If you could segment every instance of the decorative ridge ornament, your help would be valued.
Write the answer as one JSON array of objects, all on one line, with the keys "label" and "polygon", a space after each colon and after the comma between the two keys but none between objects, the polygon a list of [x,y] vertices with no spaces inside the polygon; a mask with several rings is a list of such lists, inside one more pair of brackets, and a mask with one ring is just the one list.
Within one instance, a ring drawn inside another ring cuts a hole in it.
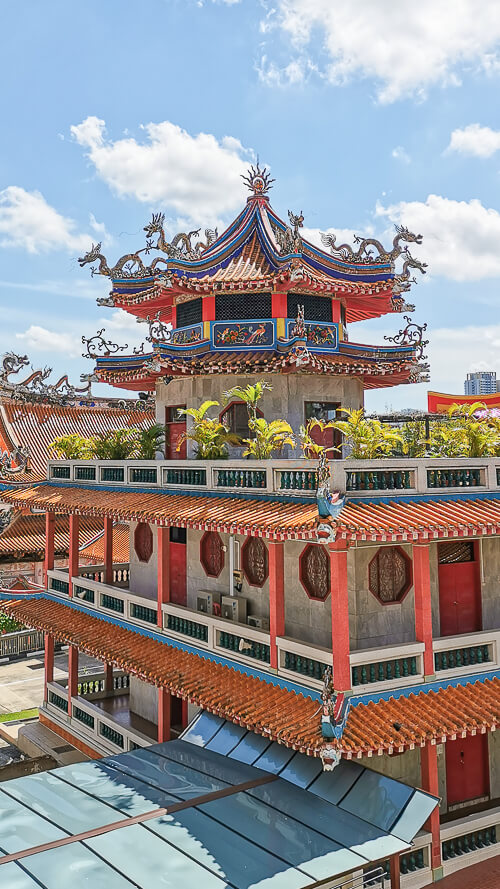
[{"label": "decorative ridge ornament", "polygon": [[[147,323],[149,327],[149,334],[146,338],[147,341],[153,344],[162,343],[167,343],[171,341],[172,326],[161,321],[161,313],[160,309],[153,318],[149,315],[144,318],[137,316],[135,320],[139,323]],[[134,349],[134,354],[143,354],[143,352],[136,352]]]},{"label": "decorative ridge ornament", "polygon": [[[330,248],[330,252],[337,258],[353,262],[393,262],[403,253],[407,253],[407,248],[400,247],[400,240],[421,245],[423,239],[421,234],[415,234],[404,226],[395,225],[396,234],[393,240],[393,246],[391,250],[386,250],[378,239],[372,238],[363,238],[358,235],[354,235],[354,243],[360,246],[355,252],[350,245],[346,243],[340,245],[336,245],[336,234],[320,232],[322,242],[325,247]],[[369,247],[374,247],[378,253],[373,254]]]},{"label": "decorative ridge ornament", "polygon": [[[323,688],[321,692],[322,705],[321,730],[324,738],[340,740],[342,736],[347,720],[350,708],[350,701],[343,692],[335,693],[331,666],[325,669],[323,680]],[[334,756],[334,761],[330,767],[331,768],[338,764],[338,760]]]},{"label": "decorative ridge ornament", "polygon": [[21,356],[11,351],[4,354],[1,361],[2,367],[0,371],[0,385],[8,382],[8,377],[20,372],[21,368],[29,365],[29,361],[28,356],[25,355]]},{"label": "decorative ridge ornament", "polygon": [[385,335],[384,339],[399,345],[411,345],[415,347],[417,361],[421,361],[427,357],[424,353],[425,348],[430,341],[423,339],[423,335],[427,328],[427,323],[421,326],[412,321],[410,315],[405,315],[404,319],[407,323],[406,327],[400,331],[393,337]]},{"label": "decorative ridge ornament", "polygon": [[82,353],[82,357],[91,359],[95,359],[99,357],[104,357],[124,351],[128,348],[128,344],[121,346],[105,340],[103,334],[106,329],[102,328],[93,336],[89,338],[82,336],[82,342],[88,350],[84,353]]},{"label": "decorative ridge ornament", "polygon": [[249,189],[255,197],[265,196],[272,187],[272,183],[276,180],[271,178],[269,172],[266,167],[260,168],[258,160],[255,168],[252,164],[246,175],[242,174],[241,177]]}]

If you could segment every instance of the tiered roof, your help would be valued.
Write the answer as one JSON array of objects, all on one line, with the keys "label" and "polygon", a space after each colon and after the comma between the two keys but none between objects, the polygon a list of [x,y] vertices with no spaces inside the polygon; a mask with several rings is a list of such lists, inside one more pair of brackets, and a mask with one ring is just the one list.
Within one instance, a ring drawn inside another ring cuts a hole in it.
[{"label": "tiered roof", "polygon": [[[0,561],[11,562],[28,559],[34,561],[43,560],[45,549],[45,515],[41,514],[24,515],[19,513],[0,535]],[[57,515],[55,522],[55,529],[54,552],[56,558],[68,556],[69,544],[69,515]],[[82,545],[86,545],[102,532],[102,521],[92,517],[84,517],[80,525],[80,541]]]},{"label": "tiered roof", "polygon": [[236,663],[231,668],[204,652],[203,658],[179,643],[160,641],[139,631],[132,631],[109,619],[103,620],[85,613],[77,606],[60,603],[48,597],[28,596],[22,599],[1,602],[1,608],[20,622],[52,634],[57,641],[78,646],[79,651],[113,664],[204,709],[296,750],[328,760],[334,748],[346,758],[400,751],[495,729],[500,721],[500,678],[484,674],[465,680],[444,681],[420,688],[401,689],[372,701],[367,697],[353,698],[342,738],[326,743],[321,733],[319,712],[320,694],[306,689],[303,694],[287,687],[287,683],[274,677],[261,678]]}]

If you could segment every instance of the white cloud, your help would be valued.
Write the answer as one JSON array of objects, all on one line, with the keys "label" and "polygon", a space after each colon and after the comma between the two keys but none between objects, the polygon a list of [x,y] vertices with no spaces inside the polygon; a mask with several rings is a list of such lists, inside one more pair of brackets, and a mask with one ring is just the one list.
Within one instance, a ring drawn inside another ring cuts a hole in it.
[{"label": "white cloud", "polygon": [[401,202],[387,207],[378,204],[375,215],[406,226],[411,230],[424,236],[422,246],[409,245],[412,254],[428,263],[430,273],[443,276],[456,281],[476,281],[487,278],[500,277],[500,213],[494,209],[484,207],[477,198],[468,202],[451,200],[438,195],[429,195],[426,201]]},{"label": "white cloud", "polygon": [[[262,25],[265,33],[273,27],[280,27],[298,60],[318,58],[325,52],[329,58],[325,72],[332,84],[343,85],[356,77],[375,78],[379,102],[388,103],[409,95],[422,98],[432,85],[458,85],[462,69],[480,68],[493,75],[498,71],[498,54],[500,39],[500,19],[497,0],[482,0],[479,4],[473,0],[422,0],[418,3],[395,3],[391,0],[346,0],[342,3],[334,3],[330,0],[276,0],[276,15],[268,16]],[[324,39],[318,47],[318,31]]]},{"label": "white cloud", "polygon": [[485,158],[490,157],[500,149],[500,131],[493,130],[489,127],[484,127],[475,122],[463,128],[455,129],[451,134],[450,142],[447,149],[447,153],[454,151],[462,154]]},{"label": "white cloud", "polygon": [[397,146],[391,151],[391,156],[395,159],[405,164],[410,164],[411,160],[410,156],[404,148],[403,146]]},{"label": "white cloud", "polygon": [[57,352],[75,358],[81,356],[82,348],[81,339],[72,334],[52,331],[37,325],[31,325],[24,333],[16,333],[16,338],[26,344],[27,348],[35,351],[48,352]]},{"label": "white cloud", "polygon": [[218,140],[214,135],[203,133],[193,136],[169,121],[143,126],[145,138],[142,142],[130,137],[113,140],[107,137],[104,120],[91,116],[78,125],[70,127],[74,138],[84,148],[98,175],[118,196],[131,196],[142,202],[167,208],[180,216],[188,217],[204,224],[216,222],[221,216],[240,207],[243,193],[241,174],[245,173],[254,153],[244,148],[236,138],[228,136]]},{"label": "white cloud", "polygon": [[0,247],[20,247],[32,254],[46,252],[51,250],[64,249],[75,251],[90,248],[91,237],[76,232],[76,223],[71,219],[62,215],[48,203],[40,192],[36,191],[29,192],[19,186],[8,186],[0,192]]}]

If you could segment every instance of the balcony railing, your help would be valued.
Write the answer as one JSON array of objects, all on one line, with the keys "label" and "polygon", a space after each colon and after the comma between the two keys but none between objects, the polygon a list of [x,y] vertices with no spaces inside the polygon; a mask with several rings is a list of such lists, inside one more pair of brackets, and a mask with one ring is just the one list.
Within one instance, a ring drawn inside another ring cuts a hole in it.
[{"label": "balcony railing", "polygon": [[[332,664],[332,650],[284,636],[276,639],[278,669],[271,668],[270,634],[264,630],[211,615],[171,603],[163,604],[159,623],[156,600],[79,576],[72,579],[73,599],[82,605],[107,615],[113,615],[139,627],[154,628],[160,634],[244,664],[258,665],[264,671],[272,672],[314,689],[321,690],[325,667]],[[424,680],[423,665],[424,644],[415,642],[351,651],[350,658],[352,690],[356,695],[418,684]],[[433,645],[436,672],[441,679],[492,670],[500,666],[500,631],[485,630],[477,633],[435,639]],[[60,570],[48,571],[49,589],[60,595],[59,584],[65,584],[63,596],[69,595],[69,577]]]},{"label": "balcony railing", "polygon": [[[148,746],[156,742],[157,738],[148,736],[116,720],[88,698],[81,695],[71,698],[71,713],[68,713],[68,703],[67,680],[62,682],[50,682],[47,687],[48,699],[40,710],[62,727],[70,730],[72,734],[84,741],[97,752],[106,755]],[[80,676],[79,688],[83,688],[86,680]],[[108,692],[100,697],[112,697],[114,692]],[[124,690],[117,688],[114,694],[123,694]]]},{"label": "balcony railing", "polygon": [[[299,495],[303,497],[314,497],[317,485],[317,462],[310,459],[278,459],[266,461],[234,459],[224,461],[170,460],[147,461],[131,460],[122,461],[76,460],[49,461],[48,480],[98,485],[107,485],[154,489],[167,488],[194,491],[218,490],[222,492],[234,490],[259,493]],[[330,462],[332,490],[348,491],[351,498],[375,497],[393,493],[417,493],[460,492],[466,490],[491,491],[500,489],[500,458],[425,458],[421,459],[388,458],[372,460],[334,460]]]}]

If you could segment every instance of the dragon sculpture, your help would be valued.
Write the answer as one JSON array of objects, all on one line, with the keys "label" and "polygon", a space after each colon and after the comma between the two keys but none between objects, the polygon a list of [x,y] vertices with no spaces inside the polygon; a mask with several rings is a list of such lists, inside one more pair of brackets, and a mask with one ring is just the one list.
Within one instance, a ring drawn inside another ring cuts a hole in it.
[{"label": "dragon sculpture", "polygon": [[25,471],[29,468],[29,463],[30,455],[29,448],[22,446],[15,446],[11,452],[4,450],[0,455],[0,477],[7,477],[17,475]]},{"label": "dragon sculpture", "polygon": [[274,224],[273,227],[275,238],[280,250],[281,254],[300,253],[302,249],[302,240],[299,233],[299,229],[303,227],[304,223],[304,216],[302,210],[299,214],[295,214],[288,209],[288,215],[291,226],[286,226],[284,231]]},{"label": "dragon sculpture", "polygon": [[8,377],[20,372],[21,368],[29,365],[29,361],[28,356],[24,355],[24,357],[13,352],[7,352],[2,356],[1,363],[2,368],[0,371],[0,384],[4,384],[8,382]]},{"label": "dragon sculpture", "polygon": [[426,274],[427,263],[423,263],[411,256],[411,255],[407,250],[406,252],[407,259],[405,259],[401,273],[395,275],[393,287],[393,293],[398,294],[408,291],[410,288],[412,283],[417,283],[416,278],[410,276],[409,269],[418,269],[422,274]]},{"label": "dragon sculpture", "polygon": [[13,386],[10,396],[17,401],[24,402],[38,402],[64,405],[79,398],[91,396],[91,387],[89,382],[86,387],[78,388],[69,383],[68,375],[63,375],[54,383],[46,385],[45,381],[50,375],[53,369],[47,366],[42,369],[35,370],[24,380]]},{"label": "dragon sculpture", "polygon": [[78,257],[78,262],[81,267],[93,263],[98,262],[98,266],[91,266],[91,276],[98,275],[106,276],[111,278],[126,277],[145,277],[151,274],[150,268],[145,266],[140,256],[141,253],[148,253],[153,246],[148,243],[146,247],[133,253],[127,254],[121,257],[114,266],[110,267],[105,256],[101,253],[102,243],[100,242],[96,244],[92,244],[91,249],[82,257]]},{"label": "dragon sculpture", "polygon": [[[321,232],[321,239],[324,246],[330,249],[331,253],[338,258],[355,262],[373,261],[393,263],[403,252],[407,252],[407,248],[403,248],[399,242],[403,241],[420,245],[422,241],[422,235],[414,233],[404,226],[395,225],[396,234],[393,240],[393,245],[390,251],[386,250],[380,241],[374,238],[363,238],[355,234],[354,241],[359,247],[355,252],[348,243],[337,245],[335,234]],[[377,253],[373,254],[369,247],[374,247]]]},{"label": "dragon sculpture", "polygon": [[[154,234],[158,234],[157,244],[148,248],[154,249],[166,254],[168,258],[177,259],[186,259],[195,260],[218,238],[218,230],[205,229],[206,242],[198,241],[193,247],[192,239],[199,236],[200,229],[179,233],[175,235],[171,242],[167,241],[164,230],[165,214],[161,213],[152,213],[152,220],[143,228],[149,242]],[[162,257],[156,257],[149,268],[153,271],[159,261],[164,261]]]}]

